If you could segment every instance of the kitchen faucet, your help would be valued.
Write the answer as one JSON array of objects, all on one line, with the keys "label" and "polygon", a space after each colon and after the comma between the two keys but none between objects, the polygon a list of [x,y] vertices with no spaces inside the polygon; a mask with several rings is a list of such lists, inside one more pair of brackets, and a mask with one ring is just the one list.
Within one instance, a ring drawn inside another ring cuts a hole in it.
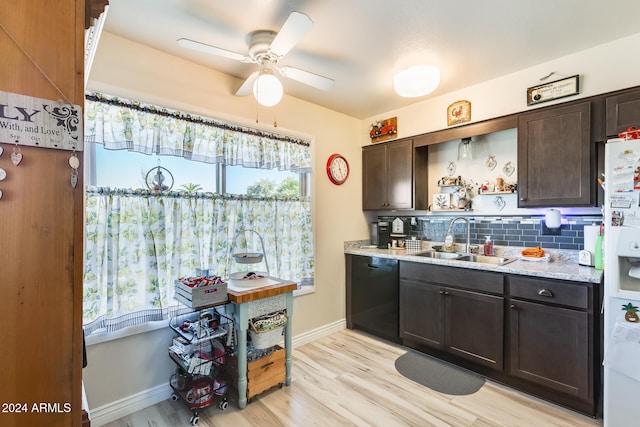
[{"label": "kitchen faucet", "polygon": [[447,236],[451,235],[454,223],[458,220],[462,220],[466,222],[467,228],[467,236],[465,248],[464,252],[466,253],[470,253],[471,249],[470,234],[470,222],[467,217],[460,216],[456,216],[458,217],[453,218],[450,223],[448,228],[447,235]]}]

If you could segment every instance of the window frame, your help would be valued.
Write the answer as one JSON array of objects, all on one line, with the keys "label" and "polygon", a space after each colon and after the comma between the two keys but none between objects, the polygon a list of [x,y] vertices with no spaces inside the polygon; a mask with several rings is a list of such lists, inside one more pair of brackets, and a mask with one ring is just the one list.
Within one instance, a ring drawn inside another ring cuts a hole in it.
[{"label": "window frame", "polygon": [[[97,186],[97,177],[96,162],[97,158],[96,149],[96,143],[85,143],[84,149],[85,157],[84,174],[85,172],[85,186]],[[215,168],[216,184],[216,193],[222,194],[226,193],[226,181],[227,183],[226,165],[217,163],[210,165]],[[301,198],[306,198],[310,197],[310,192],[311,172],[306,172],[304,173],[298,173],[300,194],[298,196]]]}]

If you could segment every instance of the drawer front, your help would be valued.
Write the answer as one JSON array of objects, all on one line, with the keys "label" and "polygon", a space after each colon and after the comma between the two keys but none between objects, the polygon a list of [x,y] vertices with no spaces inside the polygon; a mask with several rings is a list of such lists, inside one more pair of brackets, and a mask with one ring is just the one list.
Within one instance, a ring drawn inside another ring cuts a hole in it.
[{"label": "drawer front", "polygon": [[510,292],[511,298],[520,298],[547,303],[562,305],[582,309],[588,309],[590,306],[590,298],[589,300],[590,289],[587,284],[572,282],[565,282],[514,276],[508,276]]},{"label": "drawer front", "polygon": [[281,348],[273,353],[259,359],[249,362],[247,376],[248,381],[247,386],[247,398],[251,398],[273,387],[285,382],[286,378],[285,355],[285,350]]},{"label": "drawer front", "polygon": [[[275,352],[256,360],[247,362],[247,398],[251,398],[273,387],[283,384],[286,380],[285,349],[278,346]],[[235,389],[237,385],[238,371],[237,358],[233,355],[229,360],[227,367],[232,380],[230,385]]]},{"label": "drawer front", "polygon": [[281,347],[280,349],[268,355],[258,359],[248,362],[247,367],[247,376],[249,382],[258,378],[271,376],[271,371],[277,370],[281,367],[284,368],[285,362],[285,350]]},{"label": "drawer front", "polygon": [[456,287],[465,289],[502,295],[504,290],[504,278],[502,274],[483,271],[459,267],[453,267],[411,262],[400,262],[400,277],[402,278]]}]

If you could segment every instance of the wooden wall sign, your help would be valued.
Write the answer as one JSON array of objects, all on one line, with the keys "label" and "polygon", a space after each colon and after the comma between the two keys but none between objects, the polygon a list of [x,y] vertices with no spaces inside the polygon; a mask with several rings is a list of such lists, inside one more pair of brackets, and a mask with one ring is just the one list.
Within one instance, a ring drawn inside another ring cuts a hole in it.
[{"label": "wooden wall sign", "polygon": [[80,106],[7,92],[0,91],[0,142],[21,145],[77,151],[82,151],[84,147],[82,121],[82,110]]},{"label": "wooden wall sign", "polygon": [[527,104],[528,106],[561,98],[578,94],[579,92],[579,75],[575,75],[570,77],[540,85],[534,86],[527,89]]},{"label": "wooden wall sign", "polygon": [[383,120],[373,123],[370,128],[370,134],[371,142],[378,142],[396,138],[398,130],[397,125],[397,117],[387,119]]}]

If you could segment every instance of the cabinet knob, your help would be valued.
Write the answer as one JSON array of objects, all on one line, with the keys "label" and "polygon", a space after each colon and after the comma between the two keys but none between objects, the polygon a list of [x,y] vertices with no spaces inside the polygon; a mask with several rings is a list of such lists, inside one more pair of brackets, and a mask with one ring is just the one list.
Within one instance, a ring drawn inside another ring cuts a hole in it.
[{"label": "cabinet knob", "polygon": [[525,198],[524,196],[520,198],[520,201],[526,201],[526,196]]},{"label": "cabinet knob", "polygon": [[517,306],[515,304],[511,304],[510,307],[511,310],[517,310]]},{"label": "cabinet knob", "polygon": [[553,297],[553,293],[550,290],[546,289],[539,289],[538,291],[538,295],[540,296],[549,297]]},{"label": "cabinet knob", "polygon": [[451,294],[447,291],[445,290],[441,290],[438,292],[442,295],[445,295],[446,296]]}]

